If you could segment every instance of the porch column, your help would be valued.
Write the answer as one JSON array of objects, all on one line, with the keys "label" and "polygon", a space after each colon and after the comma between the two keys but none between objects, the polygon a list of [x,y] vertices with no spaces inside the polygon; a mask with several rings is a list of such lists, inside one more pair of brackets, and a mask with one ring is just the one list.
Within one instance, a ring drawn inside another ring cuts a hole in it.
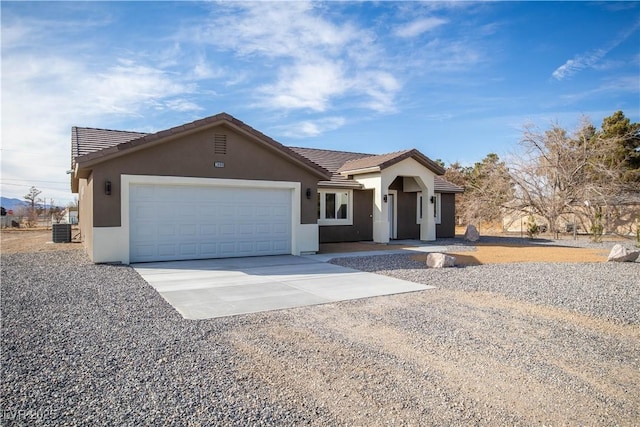
[{"label": "porch column", "polygon": [[420,241],[431,241],[436,240],[434,210],[434,206],[431,202],[431,198],[436,196],[433,190],[434,185],[432,177],[422,175],[418,176],[412,176],[422,191],[422,220],[420,226]]},{"label": "porch column", "polygon": [[374,189],[373,202],[373,241],[377,243],[389,243],[389,229],[388,208],[388,204],[383,201],[384,195],[387,194],[389,183],[387,183],[385,187],[380,173],[361,175],[357,177],[357,181],[362,184],[364,189]]}]

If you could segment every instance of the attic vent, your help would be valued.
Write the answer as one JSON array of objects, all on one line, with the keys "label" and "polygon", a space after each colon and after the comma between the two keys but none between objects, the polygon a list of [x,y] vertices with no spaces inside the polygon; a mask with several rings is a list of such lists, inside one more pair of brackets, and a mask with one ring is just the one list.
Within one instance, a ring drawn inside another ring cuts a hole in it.
[{"label": "attic vent", "polygon": [[214,154],[221,154],[223,155],[227,153],[227,135],[223,134],[215,134],[214,137]]}]

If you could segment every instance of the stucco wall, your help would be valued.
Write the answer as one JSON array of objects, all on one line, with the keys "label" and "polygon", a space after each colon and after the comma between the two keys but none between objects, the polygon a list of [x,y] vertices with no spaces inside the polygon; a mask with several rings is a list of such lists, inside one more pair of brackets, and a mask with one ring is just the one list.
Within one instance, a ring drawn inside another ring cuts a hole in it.
[{"label": "stucco wall", "polygon": [[450,238],[455,237],[455,194],[451,193],[441,193],[441,223],[436,225],[436,238]]},{"label": "stucco wall", "polygon": [[353,209],[353,225],[335,226],[319,226],[319,235],[320,243],[346,242],[357,241],[369,241],[373,240],[373,190],[353,190],[353,197],[354,202]]},{"label": "stucco wall", "polygon": [[[120,206],[121,189],[120,184],[120,175],[150,175],[259,180],[301,182],[301,197],[300,204],[302,224],[313,224],[317,222],[316,191],[318,179],[310,172],[288,160],[278,153],[225,125],[221,125],[137,151],[95,166],[93,170],[94,185],[93,204],[93,226],[98,227],[112,227],[121,225]],[[227,136],[226,154],[215,154],[214,149],[214,138],[215,134]],[[106,195],[104,191],[105,180],[111,181],[111,195]],[[306,188],[311,190],[312,198],[306,199]],[[214,167],[214,162],[223,162],[225,167]]]},{"label": "stucco wall", "polygon": [[93,180],[91,175],[88,179],[80,179],[78,188],[79,200],[78,208],[79,224],[80,231],[83,244],[91,260],[93,260],[93,202]]}]

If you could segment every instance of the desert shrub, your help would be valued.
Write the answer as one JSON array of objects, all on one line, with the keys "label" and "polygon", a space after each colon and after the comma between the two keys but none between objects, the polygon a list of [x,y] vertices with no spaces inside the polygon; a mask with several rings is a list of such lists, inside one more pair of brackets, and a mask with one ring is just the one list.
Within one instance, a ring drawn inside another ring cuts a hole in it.
[{"label": "desert shrub", "polygon": [[540,232],[540,228],[536,222],[534,217],[531,214],[528,218],[527,225],[527,234],[530,239],[532,239],[536,237]]}]

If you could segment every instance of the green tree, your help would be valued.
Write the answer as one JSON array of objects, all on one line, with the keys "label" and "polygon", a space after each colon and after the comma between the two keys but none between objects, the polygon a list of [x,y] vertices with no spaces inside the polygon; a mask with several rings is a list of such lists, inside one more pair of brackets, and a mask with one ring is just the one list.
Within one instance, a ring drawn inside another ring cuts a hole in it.
[{"label": "green tree", "polygon": [[598,135],[601,140],[608,140],[612,142],[611,153],[609,154],[611,157],[610,161],[614,164],[622,164],[621,177],[624,182],[636,183],[640,181],[640,123],[631,123],[629,118],[626,117],[622,111],[617,111],[612,115],[603,119],[601,130]]}]

